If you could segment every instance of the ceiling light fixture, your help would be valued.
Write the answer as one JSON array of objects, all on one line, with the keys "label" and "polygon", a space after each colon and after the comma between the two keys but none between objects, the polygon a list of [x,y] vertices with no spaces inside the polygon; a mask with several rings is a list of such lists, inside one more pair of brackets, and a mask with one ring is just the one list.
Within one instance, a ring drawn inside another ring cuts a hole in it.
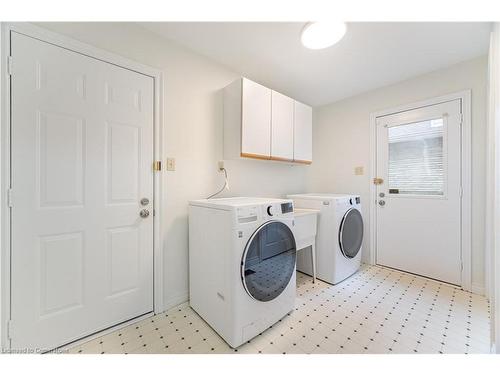
[{"label": "ceiling light fixture", "polygon": [[346,24],[343,22],[333,22],[314,22],[306,24],[301,33],[301,41],[304,46],[310,49],[323,49],[333,45],[342,39],[346,31]]}]

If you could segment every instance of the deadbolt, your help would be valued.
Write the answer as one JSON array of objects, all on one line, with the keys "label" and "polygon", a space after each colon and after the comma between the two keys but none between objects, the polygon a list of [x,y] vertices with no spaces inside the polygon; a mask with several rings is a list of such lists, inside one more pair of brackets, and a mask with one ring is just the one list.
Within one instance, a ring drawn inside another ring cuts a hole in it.
[{"label": "deadbolt", "polygon": [[146,218],[148,217],[150,213],[149,210],[145,209],[142,209],[140,212],[140,217],[142,218]]},{"label": "deadbolt", "polygon": [[147,198],[143,198],[140,200],[140,204],[143,206],[147,206],[149,203],[149,199]]},{"label": "deadbolt", "polygon": [[379,200],[379,202],[378,202],[380,206],[384,206],[385,205],[385,201],[383,200]]},{"label": "deadbolt", "polygon": [[381,198],[385,197],[385,193],[384,192],[380,192],[379,195],[380,199]]}]

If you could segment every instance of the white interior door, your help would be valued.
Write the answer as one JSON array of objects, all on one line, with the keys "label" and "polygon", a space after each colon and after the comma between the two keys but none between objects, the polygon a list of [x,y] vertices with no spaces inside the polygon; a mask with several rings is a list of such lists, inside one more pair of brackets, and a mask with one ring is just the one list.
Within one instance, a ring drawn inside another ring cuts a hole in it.
[{"label": "white interior door", "polygon": [[[153,310],[153,216],[141,218],[138,212],[142,209],[152,210],[153,186],[153,78],[13,32],[11,36],[11,52],[13,59],[12,90],[12,255],[11,348],[53,348]],[[149,204],[140,205],[141,198],[149,198]]]},{"label": "white interior door", "polygon": [[384,181],[377,186],[377,255],[376,259],[379,264],[459,285],[461,284],[461,104],[460,99],[377,118],[377,177]]}]

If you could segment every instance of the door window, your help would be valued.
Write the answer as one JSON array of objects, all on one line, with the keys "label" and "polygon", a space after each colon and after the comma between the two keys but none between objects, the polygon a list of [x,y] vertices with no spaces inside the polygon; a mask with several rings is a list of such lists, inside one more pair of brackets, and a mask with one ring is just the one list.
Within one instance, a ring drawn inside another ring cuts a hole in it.
[{"label": "door window", "polygon": [[444,140],[444,123],[442,118],[388,127],[388,134],[389,157],[388,166],[388,194],[425,195],[443,196],[445,187],[445,169],[443,152]]},{"label": "door window", "polygon": [[288,226],[283,223],[274,221],[265,224],[258,229],[250,239],[248,243],[243,257],[242,270],[242,278],[245,288],[250,295],[257,300],[265,302],[270,301],[278,297],[288,285],[292,276],[295,271],[296,257],[296,246],[293,234]]}]

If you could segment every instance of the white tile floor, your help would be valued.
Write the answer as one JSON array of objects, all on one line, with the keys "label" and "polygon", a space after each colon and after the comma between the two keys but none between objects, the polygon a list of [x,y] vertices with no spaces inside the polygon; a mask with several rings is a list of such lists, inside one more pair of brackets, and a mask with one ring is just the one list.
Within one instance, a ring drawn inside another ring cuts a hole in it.
[{"label": "white tile floor", "polygon": [[314,284],[309,276],[298,273],[297,282],[297,300],[295,310],[263,333],[236,350],[232,349],[185,303],[165,313],[142,321],[70,349],[70,353],[282,353],[290,354],[353,353],[489,353],[489,305],[484,297],[466,292],[442,283],[398,271],[376,266],[364,266],[357,274],[340,284],[333,286],[320,281]]}]

